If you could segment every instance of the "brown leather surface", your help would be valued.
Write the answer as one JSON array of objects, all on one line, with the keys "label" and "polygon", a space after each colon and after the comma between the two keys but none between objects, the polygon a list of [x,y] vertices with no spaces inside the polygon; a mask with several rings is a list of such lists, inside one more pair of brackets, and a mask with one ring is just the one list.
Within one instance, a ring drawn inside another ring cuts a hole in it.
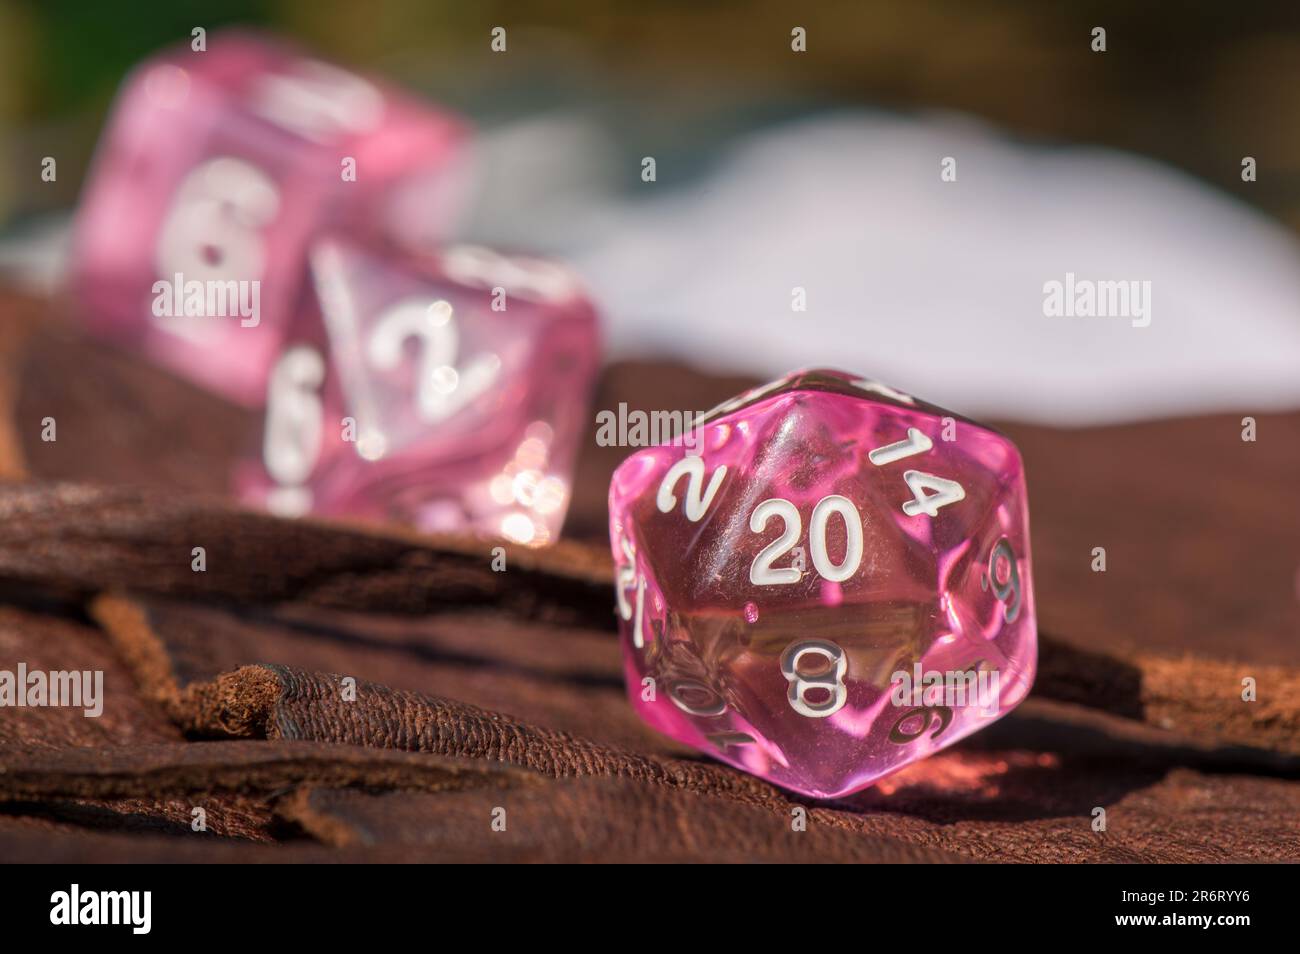
[{"label": "brown leather surface", "polygon": [[[625,779],[560,780],[547,788],[501,792],[494,801],[471,791],[443,795],[403,792],[368,795],[351,790],[305,789],[279,806],[280,816],[297,822],[303,831],[330,845],[423,852],[429,857],[481,858],[486,837],[494,860],[517,862],[598,862],[634,860],[656,862],[816,862],[822,860],[898,862],[951,862],[964,860],[961,855],[920,844],[828,825],[811,824],[806,832],[793,832],[779,815],[758,806],[739,804],[712,794],[662,790]],[[504,809],[505,830],[492,830],[492,809]]]},{"label": "brown leather surface", "polygon": [[307,782],[335,786],[387,787],[434,792],[463,787],[488,789],[542,784],[533,774],[490,762],[439,756],[416,756],[386,748],[307,742],[250,741],[239,739],[225,741],[189,742],[76,748],[10,755],[2,793],[6,800],[33,800],[45,797],[100,799],[170,798],[198,791],[210,791],[222,794],[269,794]]},{"label": "brown leather surface", "polygon": [[103,671],[103,708],[100,717],[86,718],[82,709],[62,707],[17,707],[0,709],[0,764],[10,767],[9,759],[23,753],[36,751],[180,741],[183,734],[153,706],[144,701],[135,690],[132,673],[110,646],[103,633],[84,623],[10,606],[0,606],[0,669],[14,672],[21,661],[30,671],[73,670]]},{"label": "brown leather surface", "polygon": [[[148,592],[239,605],[295,600],[322,607],[421,613],[473,605],[498,607],[529,615],[570,619],[592,615],[592,599],[609,585],[609,556],[600,550],[565,543],[541,552],[504,544],[509,574],[491,571],[493,543],[468,539],[419,537],[397,531],[385,533],[311,520],[283,523],[211,498],[192,497],[179,492],[60,483],[16,483],[6,486],[0,513],[8,528],[0,554],[0,579],[13,589],[75,604],[105,589],[132,587]],[[206,571],[192,569],[193,547],[203,547]]]},{"label": "brown leather surface", "polygon": [[[641,726],[624,700],[604,531],[607,476],[624,451],[587,442],[567,531],[576,543],[540,553],[510,547],[504,574],[491,571],[491,543],[313,521],[288,522],[241,511],[219,499],[232,459],[248,445],[249,417],[133,359],[85,342],[58,324],[47,305],[0,296],[0,473],[23,478],[0,489],[0,668],[103,670],[106,702],[99,720],[57,707],[0,710],[0,854],[17,860],[768,861],[1177,861],[1300,860],[1300,599],[1300,508],[1284,505],[1300,478],[1300,414],[1258,414],[1259,441],[1240,441],[1240,414],[1073,431],[1005,425],[1024,453],[1030,485],[1035,574],[1043,635],[1040,677],[1029,702],[990,729],[839,804],[812,804],[699,756]],[[596,407],[707,408],[749,383],[650,362],[609,368]],[[58,441],[40,441],[40,418],[57,417]],[[1241,702],[1242,677],[1257,679],[1259,702]],[[1107,548],[1107,572],[1090,571],[1092,547]],[[207,549],[207,572],[191,571],[191,547]],[[207,832],[190,829],[194,807],[206,811]],[[1108,831],[1091,830],[1096,807],[1107,810]],[[505,809],[506,830],[492,830],[493,808]],[[791,830],[799,810],[807,812],[807,831]]]}]

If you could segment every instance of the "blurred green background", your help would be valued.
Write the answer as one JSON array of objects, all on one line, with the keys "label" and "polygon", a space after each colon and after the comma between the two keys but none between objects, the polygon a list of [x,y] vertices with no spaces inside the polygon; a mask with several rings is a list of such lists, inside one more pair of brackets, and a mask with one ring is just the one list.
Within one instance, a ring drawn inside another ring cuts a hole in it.
[{"label": "blurred green background", "polygon": [[[959,111],[978,115],[1028,139],[1105,144],[1165,160],[1245,199],[1291,225],[1300,227],[1300,131],[1293,108],[1300,85],[1300,4],[1183,3],[996,3],[973,0],[874,2],[835,0],[810,7],[762,0],[755,2],[625,4],[517,2],[238,0],[218,5],[176,0],[119,3],[0,0],[0,229],[73,203],[114,91],[127,68],[159,47],[188,40],[192,28],[244,23],[289,35],[335,61],[383,74],[460,110],[480,123],[573,106],[597,110],[634,154],[641,139],[674,140],[688,158],[706,140],[794,111],[852,103],[905,111]],[[50,154],[60,160],[57,183],[40,182],[40,160]],[[808,30],[808,54],[790,53],[790,29],[797,25]],[[1246,154],[1259,160],[1258,182],[1242,183],[1239,164]],[[508,53],[490,52],[490,29],[507,27]],[[1089,47],[1092,27],[1106,27],[1108,51],[1097,55]],[[689,161],[665,166],[690,176]]]}]

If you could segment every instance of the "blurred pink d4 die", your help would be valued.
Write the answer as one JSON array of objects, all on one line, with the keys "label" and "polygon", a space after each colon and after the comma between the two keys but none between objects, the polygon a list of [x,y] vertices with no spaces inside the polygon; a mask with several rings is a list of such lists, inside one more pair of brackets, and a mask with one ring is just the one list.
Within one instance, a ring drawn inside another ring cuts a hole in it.
[{"label": "blurred pink d4 die", "polygon": [[844,796],[983,727],[1019,703],[1032,685],[1036,664],[1036,624],[1031,582],[1027,507],[1022,461],[1011,441],[991,430],[877,383],[834,371],[808,371],[752,391],[706,415],[690,451],[681,441],[636,452],[615,471],[610,492],[611,540],[630,700],[645,720],[658,731],[777,784],[814,797]]},{"label": "blurred pink d4 die", "polygon": [[457,189],[456,146],[463,136],[458,122],[374,82],[279,45],[237,32],[211,36],[204,52],[185,47],[147,60],[124,82],[85,190],[77,221],[72,278],[91,331],[144,353],[193,381],[246,405],[258,404],[303,288],[307,243],[323,226],[421,240],[423,225],[446,226]]},{"label": "blurred pink d4 die", "polygon": [[238,477],[242,497],[286,515],[305,512],[405,522],[428,531],[467,531],[537,546],[554,540],[570,500],[573,464],[586,424],[586,412],[599,356],[598,322],[576,279],[566,268],[540,259],[507,257],[480,247],[460,246],[412,257],[331,237],[312,246],[312,302],[270,378],[261,460],[245,464]]}]

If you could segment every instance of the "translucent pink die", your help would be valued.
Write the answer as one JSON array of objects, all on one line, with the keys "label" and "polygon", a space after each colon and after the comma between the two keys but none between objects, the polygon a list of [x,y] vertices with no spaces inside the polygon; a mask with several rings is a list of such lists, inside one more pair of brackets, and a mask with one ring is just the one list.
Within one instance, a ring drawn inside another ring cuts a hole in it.
[{"label": "translucent pink die", "polygon": [[850,793],[989,724],[1024,699],[1036,670],[1036,638],[1024,476],[1018,450],[1001,434],[877,383],[833,370],[796,373],[717,408],[684,440],[634,453],[616,470],[610,491],[611,533],[629,696],[652,727],[723,761],[805,795],[830,798]]},{"label": "translucent pink die", "polygon": [[137,68],[123,85],[82,198],[77,224],[72,277],[90,330],[145,354],[195,382],[249,406],[260,401],[305,280],[305,256],[309,237],[325,226],[416,240],[447,224],[456,187],[456,147],[463,137],[458,122],[371,81],[282,46],[242,33],[210,36],[203,52],[186,46],[151,59]]},{"label": "translucent pink die", "polygon": [[457,246],[416,256],[328,237],[314,244],[310,255],[313,293],[269,378],[264,434],[259,456],[242,466],[236,478],[243,499],[287,516],[309,512],[407,523],[427,531],[470,532],[532,545],[550,543],[557,535],[571,495],[572,471],[600,352],[596,316],[574,276],[560,265],[539,259],[505,256],[478,246]]}]

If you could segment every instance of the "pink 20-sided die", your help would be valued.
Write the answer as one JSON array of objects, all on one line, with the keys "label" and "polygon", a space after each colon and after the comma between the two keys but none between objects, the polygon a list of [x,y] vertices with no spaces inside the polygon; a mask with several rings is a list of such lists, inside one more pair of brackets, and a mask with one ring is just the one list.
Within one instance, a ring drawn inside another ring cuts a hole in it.
[{"label": "pink 20-sided die", "polygon": [[707,414],[692,440],[635,452],[615,471],[610,492],[611,536],[629,697],[643,718],[658,731],[779,785],[816,798],[844,796],[987,725],[1019,703],[1030,689],[1036,667],[1036,626],[1031,581],[1026,493],[1021,458],[1010,440],[989,429],[875,382],[832,370],[796,373],[739,397]]},{"label": "pink 20-sided die", "polygon": [[447,226],[457,185],[459,122],[390,89],[287,47],[238,32],[212,35],[201,52],[186,45],[146,61],[125,81],[104,134],[77,218],[72,279],[90,329],[242,404],[257,405],[303,289],[307,243],[323,227],[423,240],[426,226]]},{"label": "pink 20-sided die", "polygon": [[235,479],[242,499],[284,515],[314,513],[407,523],[427,531],[476,533],[539,546],[555,540],[571,497],[572,473],[599,357],[599,333],[595,314],[574,274],[556,263],[464,245],[414,254],[329,236],[312,245],[312,293],[269,378],[263,439],[258,458],[243,463]]}]

